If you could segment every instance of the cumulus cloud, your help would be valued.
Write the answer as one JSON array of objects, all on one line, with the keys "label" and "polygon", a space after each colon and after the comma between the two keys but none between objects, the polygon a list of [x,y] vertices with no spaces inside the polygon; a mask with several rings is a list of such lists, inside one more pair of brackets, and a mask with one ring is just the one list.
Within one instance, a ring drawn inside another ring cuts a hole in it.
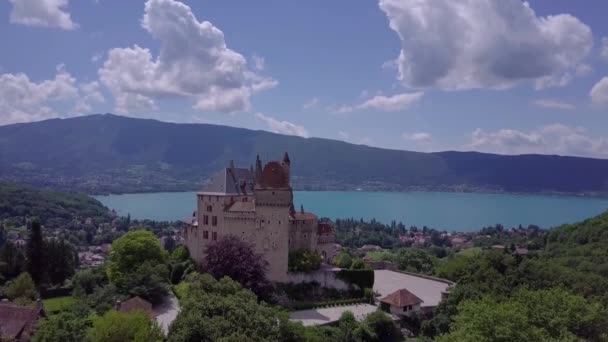
[{"label": "cumulus cloud", "polygon": [[[116,110],[121,113],[133,111],[153,110],[157,107],[156,100],[164,98],[185,98],[193,101],[195,109],[205,111],[228,112],[245,111],[251,109],[250,98],[256,93],[277,86],[276,80],[262,76],[248,68],[246,59],[239,53],[227,47],[223,32],[208,21],[199,22],[188,6],[176,0],[147,0],[141,26],[160,42],[160,53],[155,57],[149,49],[135,45],[129,48],[115,48],[110,50],[102,68],[98,72],[102,83],[114,94]],[[254,64],[254,68],[262,66],[259,59]]]},{"label": "cumulus cloud", "polygon": [[424,92],[419,91],[417,92],[396,94],[392,96],[377,95],[357,105],[352,106],[348,105],[344,105],[332,108],[329,110],[335,113],[346,113],[358,110],[368,110],[370,109],[380,111],[391,112],[405,110],[412,106],[416,102],[423,98]]},{"label": "cumulus cloud", "polygon": [[601,49],[600,53],[601,57],[608,61],[608,37],[603,37],[601,41]]},{"label": "cumulus cloud", "polygon": [[534,105],[543,108],[562,110],[570,110],[575,108],[576,107],[572,104],[565,102],[557,100],[551,99],[539,99],[534,101]]},{"label": "cumulus cloud", "polygon": [[595,157],[604,158],[608,157],[608,140],[603,137],[592,137],[583,127],[576,127],[560,124],[545,125],[535,130],[525,131],[510,129],[502,129],[495,131],[486,131],[478,128],[472,132],[470,143],[464,147],[467,149],[485,152],[508,154],[525,154],[530,153],[547,154],[570,155],[588,157]]},{"label": "cumulus cloud", "polygon": [[379,0],[380,9],[388,16],[390,28],[397,33],[401,41],[401,51],[396,61],[399,79],[404,85],[412,87],[434,87],[447,90],[456,90],[478,88],[507,88],[523,80],[534,80],[537,88],[564,85],[576,74],[577,68],[591,51],[593,44],[593,36],[590,28],[572,15],[566,14],[539,17],[527,2],[519,0],[435,0],[431,1],[409,0]]},{"label": "cumulus cloud", "polygon": [[68,0],[9,0],[13,6],[10,15],[10,22],[30,26],[60,28],[66,30],[71,30],[75,29],[79,26],[73,22],[69,13],[65,9],[68,5]]},{"label": "cumulus cloud", "polygon": [[411,141],[415,143],[422,144],[430,143],[432,141],[432,137],[431,134],[424,132],[417,132],[413,133],[403,133],[402,136],[403,139]]},{"label": "cumulus cloud", "polygon": [[302,126],[294,124],[288,121],[281,121],[276,119],[272,117],[267,116],[261,113],[256,113],[255,116],[258,119],[264,122],[270,130],[272,132],[281,134],[298,136],[306,138],[309,136],[308,131]]},{"label": "cumulus cloud", "polygon": [[608,77],[604,77],[592,87],[590,94],[593,103],[600,105],[608,105]]},{"label": "cumulus cloud", "polygon": [[100,84],[96,81],[91,81],[93,82],[84,83],[79,86],[80,94],[78,99],[75,104],[74,111],[78,113],[89,113],[92,111],[92,107],[91,103],[100,103],[106,101],[100,90]]},{"label": "cumulus cloud", "polygon": [[34,121],[58,116],[52,106],[55,103],[64,101],[73,100],[78,96],[78,88],[76,84],[76,80],[60,65],[57,69],[54,79],[46,80],[39,82],[32,81],[26,74],[22,73],[10,74],[12,73],[0,74],[0,123],[5,124]]}]

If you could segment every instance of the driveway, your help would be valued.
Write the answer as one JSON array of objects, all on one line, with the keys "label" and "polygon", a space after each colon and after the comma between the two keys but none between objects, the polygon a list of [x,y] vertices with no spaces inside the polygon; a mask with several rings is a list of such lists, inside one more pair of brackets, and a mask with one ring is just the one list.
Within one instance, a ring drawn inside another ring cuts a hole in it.
[{"label": "driveway", "polygon": [[164,334],[167,335],[168,333],[169,327],[176,317],[180,310],[180,306],[178,300],[172,292],[165,298],[163,303],[154,308],[156,315],[156,320],[160,326]]}]

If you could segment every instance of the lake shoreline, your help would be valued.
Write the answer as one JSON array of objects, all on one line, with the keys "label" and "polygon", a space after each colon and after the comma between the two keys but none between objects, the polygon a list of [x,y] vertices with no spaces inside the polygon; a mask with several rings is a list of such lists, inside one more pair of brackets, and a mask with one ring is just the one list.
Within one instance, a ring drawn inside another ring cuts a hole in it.
[{"label": "lake shoreline", "polygon": [[[608,199],[588,196],[568,196],[552,194],[535,195],[492,193],[420,192],[315,191],[294,191],[294,205],[299,208],[302,204],[306,211],[314,213],[319,217],[364,219],[388,223],[392,221],[401,222],[407,226],[430,227],[438,230],[468,232],[477,231],[481,228],[501,224],[508,228],[521,226],[536,225],[545,229],[564,224],[577,222],[608,210]],[[94,197],[110,209],[115,209],[121,215],[129,215],[133,218],[161,221],[179,221],[191,216],[196,207],[196,192],[164,192],[98,196]]]}]

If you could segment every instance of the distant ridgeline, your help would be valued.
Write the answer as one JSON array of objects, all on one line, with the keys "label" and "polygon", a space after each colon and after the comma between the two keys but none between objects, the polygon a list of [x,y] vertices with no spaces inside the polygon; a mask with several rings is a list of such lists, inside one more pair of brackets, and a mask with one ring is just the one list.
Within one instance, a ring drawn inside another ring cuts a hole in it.
[{"label": "distant ridgeline", "polygon": [[318,138],[301,138],[245,129],[203,124],[182,124],[166,123],[153,120],[129,118],[106,114],[4,126],[0,127],[0,179],[9,180],[91,193],[126,192],[143,192],[197,190],[214,171],[226,166],[230,159],[242,165],[254,159],[257,153],[264,159],[288,151],[297,164],[293,166],[293,184],[297,190],[391,190],[480,191],[539,193],[608,194],[608,160],[540,155],[505,156],[472,152],[450,152],[424,153],[383,149]]}]

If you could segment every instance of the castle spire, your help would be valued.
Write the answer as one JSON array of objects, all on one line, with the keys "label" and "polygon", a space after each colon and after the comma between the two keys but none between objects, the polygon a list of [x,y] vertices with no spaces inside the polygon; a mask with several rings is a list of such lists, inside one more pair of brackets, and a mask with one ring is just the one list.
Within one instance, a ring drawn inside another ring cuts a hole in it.
[{"label": "castle spire", "polygon": [[258,183],[261,181],[262,171],[262,166],[260,158],[258,153],[256,158],[256,162],[255,179],[256,183]]},{"label": "castle spire", "polygon": [[290,160],[289,156],[287,152],[285,152],[283,158],[283,162],[289,165],[290,164]]}]

